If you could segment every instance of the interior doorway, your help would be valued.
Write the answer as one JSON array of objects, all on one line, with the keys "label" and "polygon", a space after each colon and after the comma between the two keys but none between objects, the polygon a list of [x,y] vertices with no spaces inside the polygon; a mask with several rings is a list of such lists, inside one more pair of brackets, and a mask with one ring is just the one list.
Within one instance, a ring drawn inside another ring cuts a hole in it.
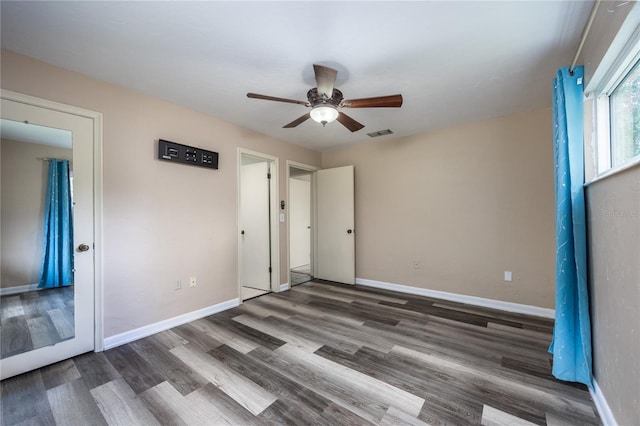
[{"label": "interior doorway", "polygon": [[314,276],[314,223],[315,219],[314,210],[314,172],[318,168],[288,161],[289,227],[289,282],[292,287],[312,280]]},{"label": "interior doorway", "polygon": [[238,223],[239,227],[238,232],[238,259],[239,293],[242,301],[265,294],[269,292],[279,290],[278,255],[277,188],[277,158],[268,155],[240,149],[238,167],[239,171],[238,178]]}]

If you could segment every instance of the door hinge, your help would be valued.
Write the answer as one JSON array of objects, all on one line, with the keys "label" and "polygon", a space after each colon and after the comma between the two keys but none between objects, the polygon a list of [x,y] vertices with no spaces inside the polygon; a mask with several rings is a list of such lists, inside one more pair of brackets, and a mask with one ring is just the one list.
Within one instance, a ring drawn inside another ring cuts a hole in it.
[{"label": "door hinge", "polygon": [[268,173],[267,175],[267,179],[271,179],[271,173]]},{"label": "door hinge", "polygon": [[269,267],[269,273],[272,273],[272,267]]}]

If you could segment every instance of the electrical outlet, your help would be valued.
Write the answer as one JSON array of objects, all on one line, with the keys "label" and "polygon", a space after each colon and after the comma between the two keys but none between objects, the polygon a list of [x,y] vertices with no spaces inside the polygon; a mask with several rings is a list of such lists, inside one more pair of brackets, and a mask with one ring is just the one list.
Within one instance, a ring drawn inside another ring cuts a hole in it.
[{"label": "electrical outlet", "polygon": [[174,290],[180,290],[182,287],[182,281],[180,280],[176,280],[174,284]]},{"label": "electrical outlet", "polygon": [[413,265],[414,269],[420,269],[421,266],[419,261],[415,260],[414,259]]},{"label": "electrical outlet", "polygon": [[512,280],[512,272],[510,271],[504,271],[504,281],[511,282]]},{"label": "electrical outlet", "polygon": [[190,277],[190,287],[195,287],[197,285],[197,281],[195,276],[191,276],[193,277]]}]

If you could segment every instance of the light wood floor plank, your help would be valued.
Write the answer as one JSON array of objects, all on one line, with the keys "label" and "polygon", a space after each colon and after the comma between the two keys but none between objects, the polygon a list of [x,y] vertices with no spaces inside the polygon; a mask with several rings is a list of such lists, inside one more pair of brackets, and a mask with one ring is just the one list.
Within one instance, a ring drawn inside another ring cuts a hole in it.
[{"label": "light wood floor plank", "polygon": [[224,328],[218,326],[204,319],[200,319],[192,323],[198,330],[213,337],[215,339],[227,345],[244,354],[249,352],[259,346],[253,342],[238,335]]},{"label": "light wood floor plank", "polygon": [[123,379],[117,379],[92,389],[90,392],[107,422],[110,426],[123,425],[139,425],[152,426],[160,424],[143,403],[135,394]]},{"label": "light wood floor plank", "polygon": [[47,312],[53,323],[61,339],[64,340],[73,337],[75,334],[74,319],[66,312],[63,309],[57,308],[47,311]]},{"label": "light wood floor plank", "polygon": [[424,403],[424,399],[386,383],[317,355],[304,352],[294,346],[287,344],[277,349],[275,353],[288,361],[298,363],[346,389],[355,395],[363,395],[369,399],[387,407],[395,407],[417,418]]},{"label": "light wood floor plank", "polygon": [[51,389],[47,390],[47,397],[57,425],[108,425],[90,394],[89,389],[83,381],[79,379],[61,385]]},{"label": "light wood floor plank", "polygon": [[21,316],[25,315],[25,313],[19,295],[14,296],[6,296],[2,298],[2,308],[0,312],[0,319],[3,321],[7,319],[12,318],[17,316]]},{"label": "light wood floor plank", "polygon": [[[186,396],[186,398],[194,407],[202,407],[203,411],[211,413],[211,417],[221,420],[218,424],[239,425],[248,426],[263,424],[253,414],[247,411],[233,399],[212,384],[209,384]],[[215,424],[210,419],[208,424]]]},{"label": "light wood floor plank", "polygon": [[482,425],[487,426],[535,426],[535,424],[527,421],[489,406],[485,404],[482,417]]},{"label": "light wood floor plank", "polygon": [[352,296],[356,296],[355,300],[362,300],[367,298],[403,305],[407,303],[407,300],[400,298],[387,296],[369,292],[362,288],[355,289],[355,287],[351,288],[345,286],[325,285],[318,283],[311,283],[310,286],[315,289],[319,289],[325,291],[340,293]]},{"label": "light wood floor plank", "polygon": [[[277,294],[273,297],[267,298],[263,298],[262,303],[268,305],[273,305],[291,309],[298,315],[303,315],[310,318],[324,319],[328,316],[326,312],[321,309],[315,308],[295,300],[278,297]],[[346,324],[354,326],[359,326],[365,323],[363,320],[357,320],[345,315],[341,315],[338,313],[332,313],[330,316],[333,320],[345,323]]]},{"label": "light wood floor plank", "polygon": [[144,338],[130,344],[137,354],[149,364],[150,368],[157,372],[177,390],[182,394],[186,395],[200,388],[209,382],[195,371],[169,352],[162,350],[162,345],[153,339],[149,338]]},{"label": "light wood floor plank", "polygon": [[398,426],[402,425],[411,426],[428,426],[428,424],[402,411],[391,405],[387,411],[387,412],[380,422],[380,426]]},{"label": "light wood floor plank", "polygon": [[309,352],[313,352],[323,346],[323,344],[319,342],[315,342],[306,338],[298,336],[281,328],[272,325],[247,315],[243,314],[233,318],[234,321],[275,337],[298,347]]},{"label": "light wood floor plank", "polygon": [[253,382],[238,374],[214,358],[189,345],[173,348],[170,352],[188,365],[252,413],[257,416],[266,408],[278,398],[257,385]]},{"label": "light wood floor plank", "polygon": [[44,316],[39,316],[35,318],[30,318],[26,320],[33,344],[34,348],[39,348],[57,343],[63,340],[58,333],[58,332],[48,315]]},{"label": "light wood floor plank", "polygon": [[215,413],[207,412],[207,407],[197,407],[188,400],[167,382],[163,382],[145,391],[140,396],[150,407],[156,418],[161,419],[163,425],[179,425],[192,426],[225,424],[221,418]]}]

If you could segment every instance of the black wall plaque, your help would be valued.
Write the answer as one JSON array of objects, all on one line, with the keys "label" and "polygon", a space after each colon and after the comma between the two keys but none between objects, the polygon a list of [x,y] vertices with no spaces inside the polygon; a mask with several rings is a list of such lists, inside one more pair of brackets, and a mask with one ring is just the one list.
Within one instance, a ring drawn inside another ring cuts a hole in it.
[{"label": "black wall plaque", "polygon": [[158,158],[162,160],[175,162],[194,165],[207,168],[218,169],[218,153],[173,142],[161,139],[159,139],[158,146]]}]

